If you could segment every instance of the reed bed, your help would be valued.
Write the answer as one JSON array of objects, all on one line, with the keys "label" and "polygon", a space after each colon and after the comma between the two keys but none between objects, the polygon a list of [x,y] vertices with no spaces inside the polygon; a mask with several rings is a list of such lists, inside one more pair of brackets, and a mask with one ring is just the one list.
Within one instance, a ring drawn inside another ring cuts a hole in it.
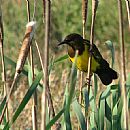
[{"label": "reed bed", "polygon": [[[89,1],[87,0],[82,0],[81,4],[77,6],[81,13],[81,28],[83,37],[87,39],[90,33],[90,53],[88,65],[88,73],[81,73],[79,78],[79,71],[77,71],[75,63],[78,56],[78,51],[75,55],[75,60],[71,67],[68,67],[68,54],[63,54],[65,49],[62,50],[59,55],[52,54],[51,47],[55,45],[55,51],[60,51],[56,44],[52,45],[52,30],[54,31],[55,36],[62,38],[57,31],[59,29],[54,27],[54,25],[58,26],[58,21],[56,21],[53,12],[57,8],[62,8],[54,5],[58,5],[59,3],[48,0],[41,1],[41,6],[36,0],[32,1],[26,0],[25,3],[26,16],[27,20],[24,21],[26,28],[21,25],[25,33],[20,32],[20,36],[23,37],[21,46],[17,53],[17,62],[6,55],[6,50],[4,50],[4,35],[5,37],[7,27],[3,24],[5,15],[3,16],[5,9],[2,8],[4,1],[0,1],[0,42],[1,60],[2,90],[0,104],[0,129],[5,130],[14,129],[22,129],[15,127],[15,124],[30,101],[32,101],[32,115],[28,115],[32,121],[30,129],[35,130],[77,130],[121,130],[123,129],[130,130],[130,74],[128,70],[126,61],[130,59],[126,56],[127,46],[125,42],[124,25],[123,27],[124,18],[124,7],[127,13],[127,18],[128,30],[129,32],[130,16],[130,5],[128,0],[126,0],[126,6],[123,6],[123,1],[119,0],[115,2],[117,6],[118,20],[119,25],[116,33],[119,33],[118,40],[120,44],[117,45],[118,51],[121,55],[116,55],[115,43],[110,40],[106,41],[107,49],[106,51],[112,56],[107,59],[111,61],[111,66],[118,70],[118,74],[119,78],[114,82],[106,87],[102,85],[95,74],[91,75],[91,66],[92,54],[91,56],[92,45],[97,43],[96,40],[96,27],[97,16],[99,12],[100,5],[100,1],[96,0]],[[9,108],[14,93],[20,88],[19,82],[26,77],[26,85],[27,90],[22,97],[21,101],[13,111],[11,114],[10,106]],[[71,28],[67,27],[73,16],[74,10],[69,14],[69,7],[71,2],[67,0],[66,14],[64,10],[60,10],[63,14],[59,16],[61,22],[63,17],[66,17],[64,23],[60,26],[62,29],[67,28],[68,33]],[[60,81],[64,82],[63,86],[59,83],[60,79],[54,81],[54,88],[50,82],[52,73],[54,70],[57,74],[61,73],[63,77],[63,69],[64,67],[67,71],[65,78]],[[10,86],[7,83],[8,72],[6,66],[10,65],[13,69],[9,71],[15,70],[12,79]],[[62,97],[58,96],[58,101],[54,100],[58,93],[57,88],[62,86]],[[19,0],[11,2],[21,7],[24,1]],[[39,6],[42,7],[42,15],[39,14]],[[37,39],[37,35],[41,36],[42,40]],[[37,32],[39,26],[42,33]],[[119,64],[115,63],[119,58]],[[72,2],[73,6],[78,3]],[[107,16],[106,11],[103,16]],[[90,31],[88,31],[88,23],[89,27]],[[39,19],[42,19],[40,24]],[[25,121],[28,122],[28,117]],[[88,82],[85,81],[87,77]],[[53,88],[56,91],[52,91]]]}]

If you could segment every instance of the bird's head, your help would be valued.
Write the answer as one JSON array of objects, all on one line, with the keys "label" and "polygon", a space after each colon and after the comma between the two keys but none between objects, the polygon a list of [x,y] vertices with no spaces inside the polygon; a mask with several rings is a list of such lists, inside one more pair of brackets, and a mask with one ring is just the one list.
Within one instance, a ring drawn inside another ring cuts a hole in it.
[{"label": "bird's head", "polygon": [[74,33],[67,35],[63,41],[58,44],[58,47],[60,45],[67,44],[68,46],[68,53],[71,53],[72,56],[72,54],[75,55],[75,51],[78,50],[79,51],[79,55],[82,54],[82,53],[84,50],[85,49],[84,44],[84,40],[82,36],[78,34]]}]

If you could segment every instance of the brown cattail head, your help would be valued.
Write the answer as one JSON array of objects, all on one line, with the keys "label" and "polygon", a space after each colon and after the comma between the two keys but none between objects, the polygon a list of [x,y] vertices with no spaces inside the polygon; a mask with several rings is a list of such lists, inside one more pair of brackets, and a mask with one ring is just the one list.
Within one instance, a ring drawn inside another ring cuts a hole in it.
[{"label": "brown cattail head", "polygon": [[88,0],[82,0],[82,23],[85,24],[86,23],[87,15],[88,2]]},{"label": "brown cattail head", "polygon": [[96,11],[98,6],[98,2],[100,1],[96,0],[92,0],[92,14],[95,15],[93,14],[97,12]]},{"label": "brown cattail head", "polygon": [[22,46],[20,50],[19,56],[17,62],[16,68],[16,72],[19,73],[21,72],[25,63],[26,59],[28,55],[29,49],[32,42],[32,39],[34,35],[35,27],[36,22],[32,21],[30,22],[26,25],[26,29],[24,38],[22,44]]},{"label": "brown cattail head", "polygon": [[0,9],[0,46],[2,49],[4,36],[3,29],[3,24],[2,19],[2,15],[1,6]]}]

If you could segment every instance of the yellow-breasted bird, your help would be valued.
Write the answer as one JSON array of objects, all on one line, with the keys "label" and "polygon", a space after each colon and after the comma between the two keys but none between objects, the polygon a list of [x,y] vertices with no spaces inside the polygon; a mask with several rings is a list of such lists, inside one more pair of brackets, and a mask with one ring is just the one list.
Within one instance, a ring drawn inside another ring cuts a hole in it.
[{"label": "yellow-breasted bird", "polygon": [[[88,66],[88,62],[90,46],[90,41],[85,39],[80,35],[75,33],[73,33],[71,34],[66,36],[64,40],[57,45],[61,45],[66,44],[68,45],[68,54],[71,61],[74,62],[74,59],[75,55],[77,49],[78,51],[78,56],[76,61],[76,65],[78,69],[84,72],[87,72]],[[92,52],[92,64],[91,68],[92,72],[97,74],[101,80],[104,85],[109,85],[111,83],[113,79],[117,79],[118,77],[118,76],[116,71],[109,67],[109,63],[104,59],[103,58],[95,44],[93,44],[91,54]]]}]

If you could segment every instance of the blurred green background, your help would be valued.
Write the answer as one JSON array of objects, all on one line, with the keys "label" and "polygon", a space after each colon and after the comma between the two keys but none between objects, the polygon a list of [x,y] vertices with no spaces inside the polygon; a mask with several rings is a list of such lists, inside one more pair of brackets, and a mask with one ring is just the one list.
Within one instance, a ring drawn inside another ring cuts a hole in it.
[{"label": "blurred green background", "polygon": [[[57,53],[57,49],[56,47],[57,41],[59,41],[63,39],[67,34],[75,32],[78,33],[82,34],[82,14],[81,10],[82,5],[81,0],[76,0],[78,1],[72,0],[62,0],[58,1],[56,0],[52,0],[51,9],[51,33],[50,46],[53,52]],[[3,16],[4,28],[4,40],[5,54],[10,56],[14,58],[17,56],[18,52],[18,48],[21,46],[20,43],[22,40],[24,33],[27,20],[26,1],[19,1],[14,0],[6,1],[2,0],[2,4],[1,4]],[[107,40],[111,40],[112,41],[117,45],[118,45],[118,14],[117,1],[113,0],[109,1],[100,0],[97,12],[95,27],[95,41],[97,40],[101,42],[99,43],[103,43]],[[42,16],[43,16],[43,5],[42,1],[38,1],[36,5],[36,14],[34,20],[37,21],[37,26],[35,38],[37,39],[39,44],[40,44],[41,48],[44,46],[44,20]],[[123,1],[123,5],[124,25],[125,39],[125,43],[128,44],[129,38],[128,24],[126,7],[125,6],[125,1]],[[86,37],[88,40],[90,36],[91,16],[91,3],[89,3],[88,10],[88,17],[86,31]],[[34,8],[33,5],[33,1],[30,1],[31,13],[31,19],[33,16],[33,12]]]}]

